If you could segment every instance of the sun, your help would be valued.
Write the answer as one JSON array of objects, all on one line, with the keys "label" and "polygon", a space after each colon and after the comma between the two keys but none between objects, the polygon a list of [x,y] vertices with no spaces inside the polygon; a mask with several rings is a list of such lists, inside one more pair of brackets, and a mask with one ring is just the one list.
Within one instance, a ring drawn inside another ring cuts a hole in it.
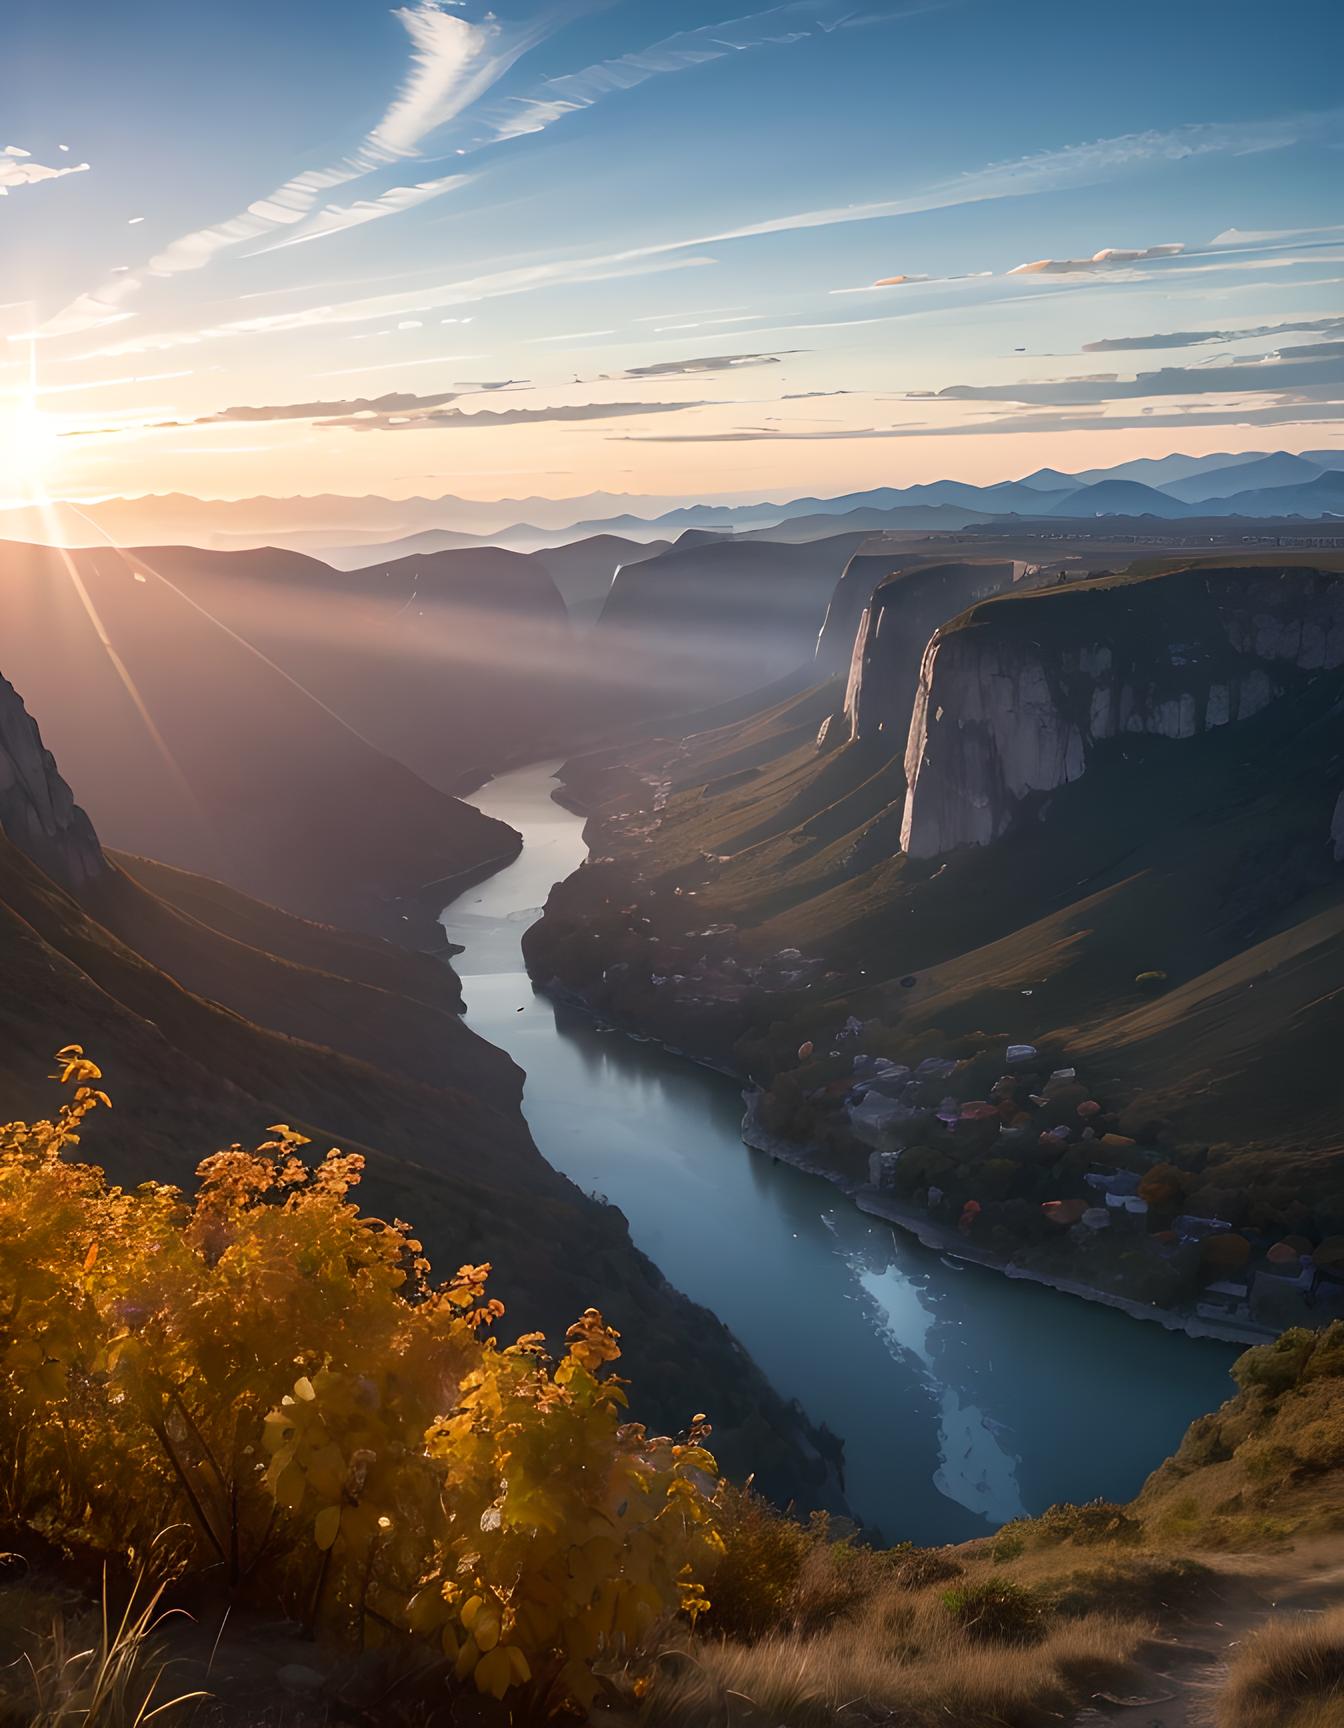
[{"label": "sun", "polygon": [[20,493],[30,501],[41,501],[46,495],[46,482],[57,455],[59,443],[56,421],[40,407],[33,369],[25,382],[0,393],[0,493]]}]

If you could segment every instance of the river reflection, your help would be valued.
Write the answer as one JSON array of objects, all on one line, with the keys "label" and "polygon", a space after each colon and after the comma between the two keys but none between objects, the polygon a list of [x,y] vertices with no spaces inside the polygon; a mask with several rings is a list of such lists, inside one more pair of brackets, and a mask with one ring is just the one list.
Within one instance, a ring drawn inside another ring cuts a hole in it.
[{"label": "river reflection", "polygon": [[443,916],[448,935],[466,949],[459,959],[471,1026],[510,1053],[527,1073],[524,1109],[543,1155],[586,1190],[612,1200],[627,1215],[634,1238],[673,1282],[726,1321],[777,1387],[844,1438],[848,1494],[856,1510],[891,1540],[956,1541],[1061,1499],[1128,1498],[1191,1421],[1227,1396],[1231,1348],[1174,1335],[1106,1310],[970,1267],[958,1268],[856,1210],[827,1184],[744,1148],[739,1137],[741,1102],[735,1083],[657,1048],[595,1027],[588,1018],[531,992],[517,944],[554,881],[582,860],[581,822],[550,800],[551,765],[538,765],[501,777],[471,800],[525,833],[525,850],[515,864],[463,895]]}]

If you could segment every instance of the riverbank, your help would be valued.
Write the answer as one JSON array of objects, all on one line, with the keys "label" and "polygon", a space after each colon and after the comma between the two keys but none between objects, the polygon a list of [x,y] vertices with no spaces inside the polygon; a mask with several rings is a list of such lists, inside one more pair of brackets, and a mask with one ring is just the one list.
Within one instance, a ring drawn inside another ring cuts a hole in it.
[{"label": "riverbank", "polygon": [[[526,950],[529,963],[573,964],[584,977],[550,978],[544,988],[594,1018],[754,1087],[759,1083],[736,1058],[745,1050],[760,1049],[771,1073],[790,1037],[767,1025],[760,1002],[752,1007],[749,982],[762,966],[732,959],[732,925],[712,925],[697,941],[719,943],[707,966],[677,915],[691,889],[674,882],[646,886],[632,856],[606,860],[572,878],[548,901],[547,918],[555,924],[558,941],[544,923],[533,928]],[[766,1134],[749,1100],[743,1143],[839,1190],[866,1216],[880,1217],[931,1248],[1010,1279],[1029,1282],[1195,1339],[1213,1340],[1241,1347],[1271,1340],[1278,1330],[1229,1310],[1226,1316],[1201,1312],[1186,1291],[1123,1288],[1123,1278],[1076,1276],[1072,1265],[1034,1267],[1022,1236],[1015,1243],[971,1241],[955,1225],[908,1206],[866,1180],[871,1145],[853,1134],[834,1108],[826,1116],[827,1137],[820,1146],[807,1135]],[[583,816],[588,847],[608,851],[623,826],[582,781],[578,795],[567,786],[558,801]],[[809,973],[791,997],[771,975],[771,1004],[779,1022],[810,1045],[815,1012]],[[1114,1129],[1118,1163],[1138,1131],[1116,1109],[1098,1132]],[[827,1071],[801,1086],[810,1101],[840,1081]],[[1053,1260],[1072,1260],[1063,1238],[1051,1246]],[[838,1021],[846,1014],[844,995],[827,1004]],[[804,969],[821,963],[797,957],[793,963]],[[1066,1064],[1069,1051],[1061,1049],[1052,1060]]]},{"label": "riverbank", "polygon": [[1001,1273],[1006,1278],[1029,1281],[1050,1290],[1109,1307],[1134,1319],[1158,1324],[1167,1330],[1191,1337],[1247,1346],[1272,1342],[1276,1334],[1270,1330],[1246,1325],[1224,1324],[1138,1302],[1082,1282],[1024,1267],[967,1243],[959,1231],[942,1227],[915,1212],[898,1206],[871,1185],[860,1185],[851,1196],[859,1209],[911,1234],[925,1246],[963,1262]]},{"label": "riverbank", "polygon": [[903,1207],[870,1183],[857,1182],[827,1163],[819,1149],[800,1145],[764,1130],[754,1119],[755,1094],[744,1092],[745,1111],[742,1130],[743,1144],[833,1185],[861,1211],[899,1228],[926,1247],[961,1262],[1112,1309],[1134,1319],[1157,1324],[1169,1332],[1241,1346],[1269,1343],[1278,1335],[1270,1329],[1232,1323],[1226,1324],[1136,1301],[1081,1281],[1023,1266],[1006,1257],[968,1242],[958,1229],[941,1226],[916,1209]]},{"label": "riverbank", "polygon": [[744,1114],[740,1131],[743,1145],[835,1188],[861,1212],[895,1226],[931,1250],[1013,1280],[1029,1282],[1051,1291],[1109,1308],[1124,1315],[1197,1340],[1208,1340],[1244,1347],[1271,1342],[1278,1333],[1252,1324],[1226,1323],[1138,1301],[1081,1280],[1020,1265],[1013,1259],[968,1242],[959,1229],[944,1227],[916,1209],[903,1207],[870,1183],[858,1181],[828,1162],[822,1150],[770,1133],[757,1121],[755,1106],[759,1097],[745,1077],[710,1057],[701,1056],[597,1010],[583,994],[552,979],[544,984],[533,981],[534,988],[551,1000],[588,1017],[597,1030],[613,1032],[735,1081],[743,1087]]}]

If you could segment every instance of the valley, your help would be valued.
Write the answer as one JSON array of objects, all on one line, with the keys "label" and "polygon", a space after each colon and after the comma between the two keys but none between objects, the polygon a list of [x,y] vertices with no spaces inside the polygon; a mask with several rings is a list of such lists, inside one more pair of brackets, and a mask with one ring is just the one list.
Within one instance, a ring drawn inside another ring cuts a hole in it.
[{"label": "valley", "polygon": [[587,1192],[601,1193],[628,1218],[633,1239],[676,1284],[723,1319],[777,1389],[843,1442],[844,1490],[852,1511],[887,1538],[937,1543],[968,1538],[1011,1517],[1038,1513],[1059,1499],[1128,1498],[1195,1416],[1223,1400],[1232,1349],[1160,1334],[1116,1314],[1065,1301],[1024,1283],[1000,1287],[991,1275],[923,1248],[855,1210],[825,1181],[743,1145],[741,1084],[532,990],[518,947],[553,884],[583,859],[582,820],[553,802],[552,763],[501,775],[475,797],[485,810],[523,833],[518,861],[452,903],[443,914],[466,1000],[466,1024],[511,1055],[525,1073],[523,1109],[544,1157]]},{"label": "valley", "polygon": [[308,0],[215,7],[11,7],[0,52],[0,1728],[1335,1728],[1344,1725],[1344,264],[1340,0],[1112,8],[996,0],[677,0]]},{"label": "valley", "polygon": [[[1337,1081],[1326,1059],[1340,1015],[1337,813],[1340,798],[1344,583],[1327,560],[1266,564],[1245,553],[1237,564],[1168,562],[1083,580],[1018,576],[1012,566],[927,564],[880,578],[859,620],[847,684],[824,628],[813,676],[731,717],[711,714],[681,737],[575,759],[561,778],[587,811],[594,861],[559,886],[525,945],[533,976],[606,1018],[717,1062],[749,1083],[749,1141],[832,1177],[863,1209],[972,1259],[1242,1342],[1332,1314],[1344,1295],[1332,1272],[1340,1223]],[[838,587],[831,620],[852,606],[846,584],[876,578],[882,564],[865,547]]]},{"label": "valley", "polygon": [[718,1318],[686,1299],[632,1243],[622,1214],[594,1201],[541,1157],[518,1108],[524,1076],[507,1055],[462,1024],[460,984],[440,952],[430,955],[304,919],[193,874],[104,850],[13,687],[0,681],[0,946],[5,985],[0,997],[0,1078],[8,1116],[40,1118],[48,1097],[51,1054],[77,1037],[98,1058],[117,1105],[86,1136],[84,1151],[124,1185],[158,1180],[190,1190],[201,1162],[230,1142],[256,1146],[274,1123],[288,1122],[324,1152],[331,1145],[363,1158],[367,1200],[388,1218],[412,1217],[437,1268],[499,1259],[493,1286],[520,1330],[539,1329],[556,1338],[584,1308],[599,1305],[628,1334],[631,1364],[647,1360],[645,1418],[675,1430],[714,1383],[724,1457],[759,1472],[783,1500],[836,1502],[835,1481],[800,1413],[784,1405]]},{"label": "valley", "polygon": [[[492,1231],[546,1248],[503,1277],[505,1299],[550,1325],[583,1300],[633,1321],[658,1359],[656,1411],[675,1426],[691,1326],[714,1336],[721,1454],[792,1497],[933,1540],[1069,1497],[1124,1496],[1219,1391],[1230,1346],[1329,1318],[1340,1287],[1325,1272],[1344,1224],[1326,1043],[1337,1011],[1338,880],[1329,841],[1339,774],[1340,589],[1330,521],[1171,520],[1122,516],[814,533],[861,510],[947,507],[939,500],[801,501],[774,525],[655,523],[675,544],[553,528],[550,548],[390,543],[328,565],[309,551],[7,547],[0,554],[6,654],[91,809],[87,862],[55,877],[78,911],[22,872],[53,865],[40,834],[13,863],[13,926],[73,967],[63,1007],[27,973],[8,1072],[21,1103],[90,983],[102,993],[122,1114],[99,1132],[113,1169],[165,1159],[184,1176],[205,1150],[157,1092],[165,1023],[217,1120],[246,1140],[272,1114],[370,1152],[369,1187],[415,1217],[433,1253],[485,1258]],[[1087,1472],[1048,1488],[1033,1412],[1087,1424],[1067,1450]],[[1040,1390],[1024,1405],[993,1388],[1031,1386],[1044,1325],[1059,1383],[1088,1389],[1066,1412]],[[1145,1430],[1108,1452],[1109,1411],[1143,1405]],[[1155,1352],[1170,1354],[1179,1400],[1145,1398]],[[1185,474],[1182,510],[1222,505]],[[1018,488],[1054,500],[1069,489],[1033,475]],[[1132,1314],[1159,1319],[1203,1343],[1132,1325]]]},{"label": "valley", "polygon": [[[1344,1193],[1332,1048],[1339,1030],[1344,579],[1332,523],[1101,519],[870,532],[817,512],[764,531],[684,529],[672,545],[589,534],[541,553],[442,544],[340,568],[296,550],[0,548],[5,655],[55,721],[41,734],[16,684],[0,684],[0,935],[6,962],[0,1082],[19,1117],[39,1116],[50,1052],[78,1034],[116,1103],[89,1127],[87,1150],[117,1183],[192,1186],[222,1142],[253,1145],[274,1128],[358,1158],[366,1201],[439,1267],[485,1263],[508,1319],[558,1345],[574,1315],[599,1310],[622,1337],[635,1418],[675,1435],[709,1406],[718,1469],[810,1526],[971,1575],[1067,1506],[1116,1508],[1117,1528],[1176,1529],[1166,1487],[1226,1396],[1241,1347],[1310,1336],[1344,1310]],[[1229,1588],[1252,1626],[1264,1619],[1259,1567],[1239,1557],[1196,1595],[1206,1619]],[[91,789],[88,815],[61,772],[67,760]]]}]

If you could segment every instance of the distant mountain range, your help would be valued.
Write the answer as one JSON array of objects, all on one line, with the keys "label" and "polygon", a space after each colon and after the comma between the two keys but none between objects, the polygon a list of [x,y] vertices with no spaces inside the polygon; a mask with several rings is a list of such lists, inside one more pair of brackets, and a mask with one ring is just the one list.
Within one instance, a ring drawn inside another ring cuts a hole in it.
[{"label": "distant mountain range", "polygon": [[1323,517],[1344,514],[1344,448],[1146,458],[1072,474],[1043,468],[1020,479],[983,486],[947,479],[901,487],[891,485],[829,498],[801,497],[786,501],[685,503],[657,496],[596,493],[572,499],[466,500],[456,497],[395,499],[339,496],[203,500],[180,494],[0,510],[0,538],[81,546],[106,544],[188,544],[222,550],[270,545],[312,553],[341,568],[488,543],[522,551],[542,550],[598,535],[621,535],[634,540],[673,539],[686,529],[739,533],[795,527],[772,537],[797,541],[812,536],[797,526],[812,519],[843,517],[850,528],[955,529],[975,522],[1016,517],[1151,516],[1169,520],[1200,516]]}]

